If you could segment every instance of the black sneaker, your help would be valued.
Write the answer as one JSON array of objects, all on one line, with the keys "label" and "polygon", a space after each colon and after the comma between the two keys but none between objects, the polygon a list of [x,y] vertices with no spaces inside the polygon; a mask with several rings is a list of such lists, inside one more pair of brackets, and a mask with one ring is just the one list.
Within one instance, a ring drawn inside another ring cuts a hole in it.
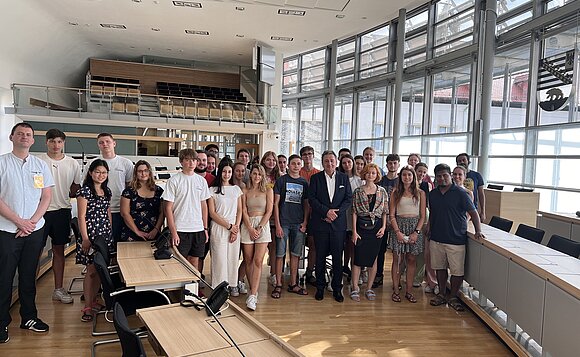
[{"label": "black sneaker", "polygon": [[21,329],[26,329],[31,330],[35,332],[46,332],[49,330],[49,326],[38,318],[34,318],[36,319],[31,319],[26,322],[27,323],[22,323],[20,326]]},{"label": "black sneaker", "polygon": [[4,329],[0,329],[0,343],[7,343],[9,340],[8,329],[6,326]]}]

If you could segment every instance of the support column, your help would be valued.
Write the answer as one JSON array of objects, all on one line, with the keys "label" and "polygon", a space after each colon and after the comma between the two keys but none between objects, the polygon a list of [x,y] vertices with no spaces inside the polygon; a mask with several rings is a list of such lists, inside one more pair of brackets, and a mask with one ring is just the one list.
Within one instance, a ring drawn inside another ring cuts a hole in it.
[{"label": "support column", "polygon": [[479,153],[478,170],[486,180],[489,176],[489,160],[490,126],[492,111],[491,109],[493,77],[493,69],[495,50],[495,32],[497,16],[496,10],[497,6],[497,1],[493,0],[486,0],[485,17],[484,41],[483,52],[483,64],[481,74],[482,85],[481,106],[481,130],[479,133],[473,132],[473,135],[481,135],[481,140],[479,140],[479,148],[473,148],[475,153]]},{"label": "support column", "polygon": [[333,150],[334,138],[334,115],[335,103],[336,81],[337,60],[337,56],[338,40],[334,39],[331,45],[330,56],[329,81],[329,92],[327,106],[327,150]]},{"label": "support column", "polygon": [[401,122],[402,118],[401,114],[402,102],[403,80],[403,72],[405,33],[406,9],[400,9],[397,26],[397,36],[396,59],[395,86],[394,106],[392,152],[395,153],[399,153],[399,142],[401,127]]}]

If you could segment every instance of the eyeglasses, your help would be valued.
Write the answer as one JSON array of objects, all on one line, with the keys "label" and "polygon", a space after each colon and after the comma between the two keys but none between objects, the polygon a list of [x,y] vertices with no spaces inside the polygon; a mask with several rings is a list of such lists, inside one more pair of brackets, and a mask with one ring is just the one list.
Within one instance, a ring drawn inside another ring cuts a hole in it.
[{"label": "eyeglasses", "polygon": [[137,170],[137,173],[140,174],[146,174],[150,173],[150,170],[149,169],[146,169],[142,170]]},{"label": "eyeglasses", "polygon": [[108,171],[93,171],[94,174],[100,175],[104,175],[108,174]]}]

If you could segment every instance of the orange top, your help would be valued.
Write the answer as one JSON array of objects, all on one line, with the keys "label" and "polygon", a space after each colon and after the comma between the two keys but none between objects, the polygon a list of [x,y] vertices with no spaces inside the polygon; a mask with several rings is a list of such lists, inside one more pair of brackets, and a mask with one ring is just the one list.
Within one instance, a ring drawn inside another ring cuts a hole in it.
[{"label": "orange top", "polygon": [[299,173],[300,177],[304,178],[309,184],[311,176],[321,171],[313,167],[310,171],[308,171],[303,167],[302,166]]}]

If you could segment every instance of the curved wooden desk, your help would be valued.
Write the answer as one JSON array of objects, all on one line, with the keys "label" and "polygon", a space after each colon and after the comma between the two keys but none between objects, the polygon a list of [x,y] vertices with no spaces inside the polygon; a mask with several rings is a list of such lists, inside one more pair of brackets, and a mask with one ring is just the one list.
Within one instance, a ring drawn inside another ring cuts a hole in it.
[{"label": "curved wooden desk", "polygon": [[[470,226],[465,269],[465,280],[474,288],[480,292],[480,298],[487,297],[496,306],[507,314],[508,318],[530,335],[542,348],[542,356],[577,356],[580,349],[580,276],[580,260],[541,245],[483,224],[481,228],[487,239],[475,240]],[[514,351],[525,351],[514,346],[512,341],[505,341],[512,335],[503,333],[490,325]],[[466,303],[477,313],[487,314],[484,310],[478,311],[479,306],[465,298]],[[480,315],[489,325],[488,319]]]}]

